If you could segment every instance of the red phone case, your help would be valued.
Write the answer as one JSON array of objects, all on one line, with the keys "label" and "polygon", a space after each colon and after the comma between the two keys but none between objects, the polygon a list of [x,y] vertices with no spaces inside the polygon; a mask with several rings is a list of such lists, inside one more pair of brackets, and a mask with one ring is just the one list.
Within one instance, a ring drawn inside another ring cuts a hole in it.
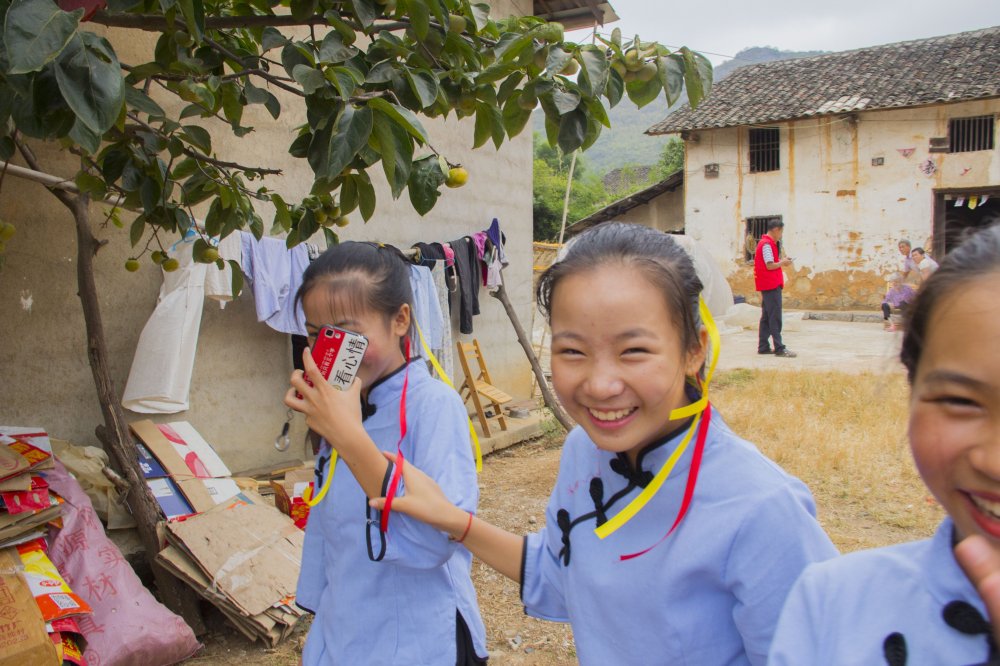
[{"label": "red phone case", "polygon": [[[324,326],[319,331],[312,349],[312,356],[321,373],[331,386],[343,390],[349,388],[356,376],[368,344],[367,340],[363,335],[331,326]],[[312,384],[307,375],[306,382]]]}]

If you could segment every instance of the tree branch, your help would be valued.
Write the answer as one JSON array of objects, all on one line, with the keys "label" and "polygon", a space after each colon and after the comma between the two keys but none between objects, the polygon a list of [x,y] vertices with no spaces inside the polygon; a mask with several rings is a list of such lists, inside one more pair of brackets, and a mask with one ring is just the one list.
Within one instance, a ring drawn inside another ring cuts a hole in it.
[{"label": "tree branch", "polygon": [[[205,18],[205,30],[212,30],[248,28],[329,25],[326,19],[321,15],[314,15],[301,20],[289,15],[256,15],[254,16],[210,16]],[[94,23],[110,27],[118,27],[160,32],[165,30],[169,25],[163,15],[155,14],[114,14],[99,10],[90,20]],[[387,21],[372,25],[368,33],[373,34],[378,32],[404,29],[410,26],[410,21]],[[355,30],[363,32],[362,26],[353,21],[347,20],[346,23]]]},{"label": "tree branch", "polygon": [[[40,164],[33,152],[27,144],[25,144],[17,132],[12,134],[13,141],[31,169],[35,171],[41,172]],[[64,205],[72,211],[75,210],[76,201],[74,197],[66,192],[57,188],[46,185],[47,189]]]}]

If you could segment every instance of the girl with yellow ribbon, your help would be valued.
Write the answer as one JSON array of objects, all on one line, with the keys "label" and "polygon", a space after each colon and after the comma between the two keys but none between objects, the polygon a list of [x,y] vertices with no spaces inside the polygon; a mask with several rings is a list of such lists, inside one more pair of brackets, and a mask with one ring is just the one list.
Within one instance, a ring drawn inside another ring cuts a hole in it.
[{"label": "girl with yellow ribbon", "polygon": [[583,664],[763,664],[779,612],[787,591],[805,565],[837,554],[815,519],[813,500],[807,488],[733,433],[709,403],[708,391],[719,348],[718,332],[699,294],[703,288],[690,257],[670,235],[642,226],[608,222],[583,233],[572,242],[565,257],[546,271],[538,284],[538,302],[552,329],[552,381],[560,402],[579,425],[568,434],[542,531],[521,538],[452,506],[427,476],[409,464],[402,469],[407,495],[395,498],[394,509],[425,521],[457,539],[484,562],[521,584],[521,597],[529,616],[572,623],[578,657]]}]

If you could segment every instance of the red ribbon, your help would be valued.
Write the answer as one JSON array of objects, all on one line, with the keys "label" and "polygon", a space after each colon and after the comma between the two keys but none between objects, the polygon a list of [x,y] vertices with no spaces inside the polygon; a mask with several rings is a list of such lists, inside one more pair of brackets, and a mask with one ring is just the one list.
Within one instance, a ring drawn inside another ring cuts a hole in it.
[{"label": "red ribbon", "polygon": [[401,444],[407,432],[406,411],[406,398],[408,383],[408,374],[410,359],[410,337],[406,336],[404,345],[405,351],[406,370],[404,372],[404,380],[400,404],[400,436],[397,446],[396,458],[394,462],[395,466],[386,494],[386,501],[380,517],[380,531],[384,533],[388,531],[388,522],[392,504],[397,492],[405,459],[401,450]]},{"label": "red ribbon", "polygon": [[705,408],[702,414],[690,468],[681,507],[674,522],[666,534],[654,544],[639,552],[620,556],[620,561],[626,561],[644,555],[662,543],[675,529],[683,519],[690,506],[697,480],[711,416],[711,406],[709,402]]}]

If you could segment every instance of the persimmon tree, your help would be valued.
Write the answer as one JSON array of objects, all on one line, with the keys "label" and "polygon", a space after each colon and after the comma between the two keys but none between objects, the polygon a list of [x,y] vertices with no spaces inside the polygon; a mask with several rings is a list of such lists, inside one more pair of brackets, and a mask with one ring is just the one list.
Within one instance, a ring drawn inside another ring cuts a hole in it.
[{"label": "persimmon tree", "polygon": [[[434,148],[420,119],[454,115],[469,119],[472,146],[500,145],[523,130],[536,106],[544,113],[547,139],[567,153],[590,146],[609,123],[606,110],[626,98],[641,107],[664,94],[671,104],[685,87],[693,105],[709,90],[712,68],[701,55],[635,39],[623,41],[618,31],[587,45],[566,42],[562,26],[532,17],[492,18],[488,5],[455,0],[0,0],[4,20],[0,53],[0,157],[7,163],[19,155],[32,170],[46,172],[31,147],[40,141],[55,141],[74,158],[75,174],[58,174],[76,187],[49,189],[73,214],[78,240],[78,281],[87,329],[89,356],[105,420],[103,440],[130,483],[132,499],[150,555],[155,553],[155,504],[135,470],[135,453],[109,373],[92,260],[101,246],[92,233],[91,201],[103,201],[99,217],[128,230],[134,251],[122,260],[130,271],[149,258],[171,271],[177,263],[166,251],[176,236],[196,232],[194,260],[223,265],[208,239],[247,229],[259,238],[267,231],[285,236],[290,247],[322,231],[328,242],[337,242],[335,229],[355,209],[367,221],[378,206],[371,173],[381,170],[395,199],[405,193],[421,216],[431,210],[446,185],[460,185],[467,173]],[[313,173],[311,193],[293,202],[280,192],[280,172],[264,164],[243,164],[219,157],[219,145],[234,146],[252,134],[245,109],[258,104],[276,119],[289,104],[303,105],[306,119],[287,149]],[[141,61],[125,62],[113,46],[128,38],[129,30],[158,33],[154,49]],[[0,230],[7,245],[18,242],[9,221]],[[274,210],[265,221],[258,210]],[[196,208],[203,225],[195,228]]]}]

